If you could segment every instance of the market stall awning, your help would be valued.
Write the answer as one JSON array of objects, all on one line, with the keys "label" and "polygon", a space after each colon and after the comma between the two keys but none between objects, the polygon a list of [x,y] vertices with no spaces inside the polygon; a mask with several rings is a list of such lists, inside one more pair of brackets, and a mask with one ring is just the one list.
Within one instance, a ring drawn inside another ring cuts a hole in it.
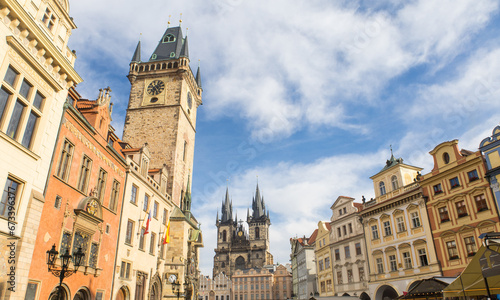
[{"label": "market stall awning", "polygon": [[464,270],[461,275],[443,290],[443,297],[458,297],[466,295],[466,296],[487,295],[486,285],[484,278],[487,277],[488,285],[491,294],[500,294],[500,244],[494,243],[490,243],[489,247],[482,246],[475,255],[469,264]]},{"label": "market stall awning", "polygon": [[424,279],[417,281],[413,288],[412,288],[404,295],[399,297],[399,299],[410,299],[419,298],[430,296],[441,296],[443,289],[456,279],[455,277],[431,277],[433,278]]}]

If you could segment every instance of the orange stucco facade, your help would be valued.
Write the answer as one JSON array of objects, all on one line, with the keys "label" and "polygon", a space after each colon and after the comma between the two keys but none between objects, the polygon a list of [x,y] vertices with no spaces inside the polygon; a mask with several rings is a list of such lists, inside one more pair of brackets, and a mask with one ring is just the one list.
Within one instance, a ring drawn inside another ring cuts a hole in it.
[{"label": "orange stucco facade", "polygon": [[479,236],[484,233],[500,232],[500,224],[495,202],[488,181],[485,177],[485,167],[480,151],[475,152],[464,150],[459,150],[457,139],[439,144],[429,153],[433,156],[434,167],[430,173],[426,174],[420,178],[420,184],[427,199],[426,204],[437,255],[442,268],[443,276],[452,277],[457,276],[467,265],[480,247],[482,242]]},{"label": "orange stucco facade", "polygon": [[[85,253],[84,261],[78,272],[63,280],[65,299],[73,299],[77,294],[89,299],[110,299],[114,272],[115,256],[125,180],[125,161],[120,151],[120,145],[110,126],[111,112],[109,90],[105,89],[95,101],[73,99],[74,103],[67,102],[57,141],[45,194],[46,201],[43,208],[29,275],[29,287],[36,289],[37,299],[51,299],[59,282],[59,278],[47,271],[46,252],[55,244],[57,251],[62,252],[68,247],[72,255],[80,245]],[[78,98],[77,94],[73,93],[74,98]]]}]

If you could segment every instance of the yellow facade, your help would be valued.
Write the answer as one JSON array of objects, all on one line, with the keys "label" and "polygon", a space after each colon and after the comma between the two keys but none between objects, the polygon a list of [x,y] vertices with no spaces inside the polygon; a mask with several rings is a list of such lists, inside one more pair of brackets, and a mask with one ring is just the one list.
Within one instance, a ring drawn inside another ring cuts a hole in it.
[{"label": "yellow facade", "polygon": [[439,264],[434,249],[423,196],[419,185],[415,181],[422,169],[405,164],[401,158],[397,159],[392,156],[383,169],[371,178],[374,184],[376,198],[365,203],[361,215],[365,233],[368,259],[370,267],[369,286],[370,296],[374,299],[394,298],[400,296],[409,290],[415,281],[433,276],[440,276]]},{"label": "yellow facade", "polygon": [[332,258],[330,246],[330,234],[331,228],[329,222],[321,221],[318,224],[318,232],[315,245],[315,251],[316,263],[318,291],[321,297],[329,296],[333,296],[335,294],[333,281],[334,279],[332,268]]}]

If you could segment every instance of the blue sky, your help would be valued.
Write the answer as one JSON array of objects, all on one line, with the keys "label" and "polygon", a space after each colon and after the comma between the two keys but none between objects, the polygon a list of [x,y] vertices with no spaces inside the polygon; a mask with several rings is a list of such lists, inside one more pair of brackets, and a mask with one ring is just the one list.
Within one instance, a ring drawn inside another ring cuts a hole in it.
[{"label": "blue sky", "polygon": [[126,77],[129,63],[138,40],[141,39],[143,61],[151,54],[166,28],[170,14],[171,26],[178,26],[181,12],[183,32],[189,36],[191,67],[196,70],[200,60],[204,92],[203,106],[199,107],[192,192],[194,213],[202,224],[205,246],[201,253],[201,272],[210,276],[216,242],[215,220],[227,185],[239,218],[245,218],[258,181],[271,216],[271,250],[277,263],[288,263],[290,250],[289,239],[296,236],[310,235],[320,220],[329,220],[331,213],[329,208],[339,195],[370,199],[374,194],[370,177],[379,171],[390,156],[390,144],[395,155],[404,159],[406,163],[424,168],[424,174],[432,168],[432,159],[428,152],[441,142],[458,139],[460,148],[476,150],[481,140],[489,135],[500,120],[500,30],[499,3],[493,0],[393,1],[349,1],[245,0],[183,1],[157,0],[138,1],[124,0],[88,1],[71,1],[70,13],[78,27],[70,37],[70,47],[77,52],[76,68],[84,80],[77,89],[85,98],[96,99],[99,89],[110,85],[114,104],[113,125],[121,135],[130,86]]}]

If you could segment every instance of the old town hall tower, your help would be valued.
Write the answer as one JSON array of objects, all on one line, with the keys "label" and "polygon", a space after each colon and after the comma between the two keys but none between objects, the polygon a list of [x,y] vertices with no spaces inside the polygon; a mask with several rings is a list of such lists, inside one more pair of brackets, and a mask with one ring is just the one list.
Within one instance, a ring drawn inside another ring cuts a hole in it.
[{"label": "old town hall tower", "polygon": [[144,143],[148,144],[151,157],[149,168],[161,168],[166,165],[168,172],[167,193],[171,195],[173,202],[180,206],[192,171],[196,126],[197,107],[202,104],[202,90],[199,66],[195,76],[189,65],[188,38],[183,36],[181,27],[173,27],[166,30],[149,60],[145,62],[141,61],[141,50],[139,41],[132,59],[128,75],[131,85],[130,97],[124,126],[123,139],[134,147],[142,147]]},{"label": "old town hall tower", "polygon": [[225,198],[222,204],[222,218],[217,213],[216,225],[218,229],[217,247],[215,251],[213,274],[214,277],[221,272],[231,277],[237,269],[260,268],[264,266],[273,264],[273,257],[270,252],[269,233],[270,220],[269,213],[266,209],[264,200],[257,184],[255,196],[252,201],[252,215],[248,210],[247,217],[248,232],[243,226],[243,221],[238,221],[236,215],[233,220],[233,213],[232,202],[229,197],[229,193],[227,188]]}]

